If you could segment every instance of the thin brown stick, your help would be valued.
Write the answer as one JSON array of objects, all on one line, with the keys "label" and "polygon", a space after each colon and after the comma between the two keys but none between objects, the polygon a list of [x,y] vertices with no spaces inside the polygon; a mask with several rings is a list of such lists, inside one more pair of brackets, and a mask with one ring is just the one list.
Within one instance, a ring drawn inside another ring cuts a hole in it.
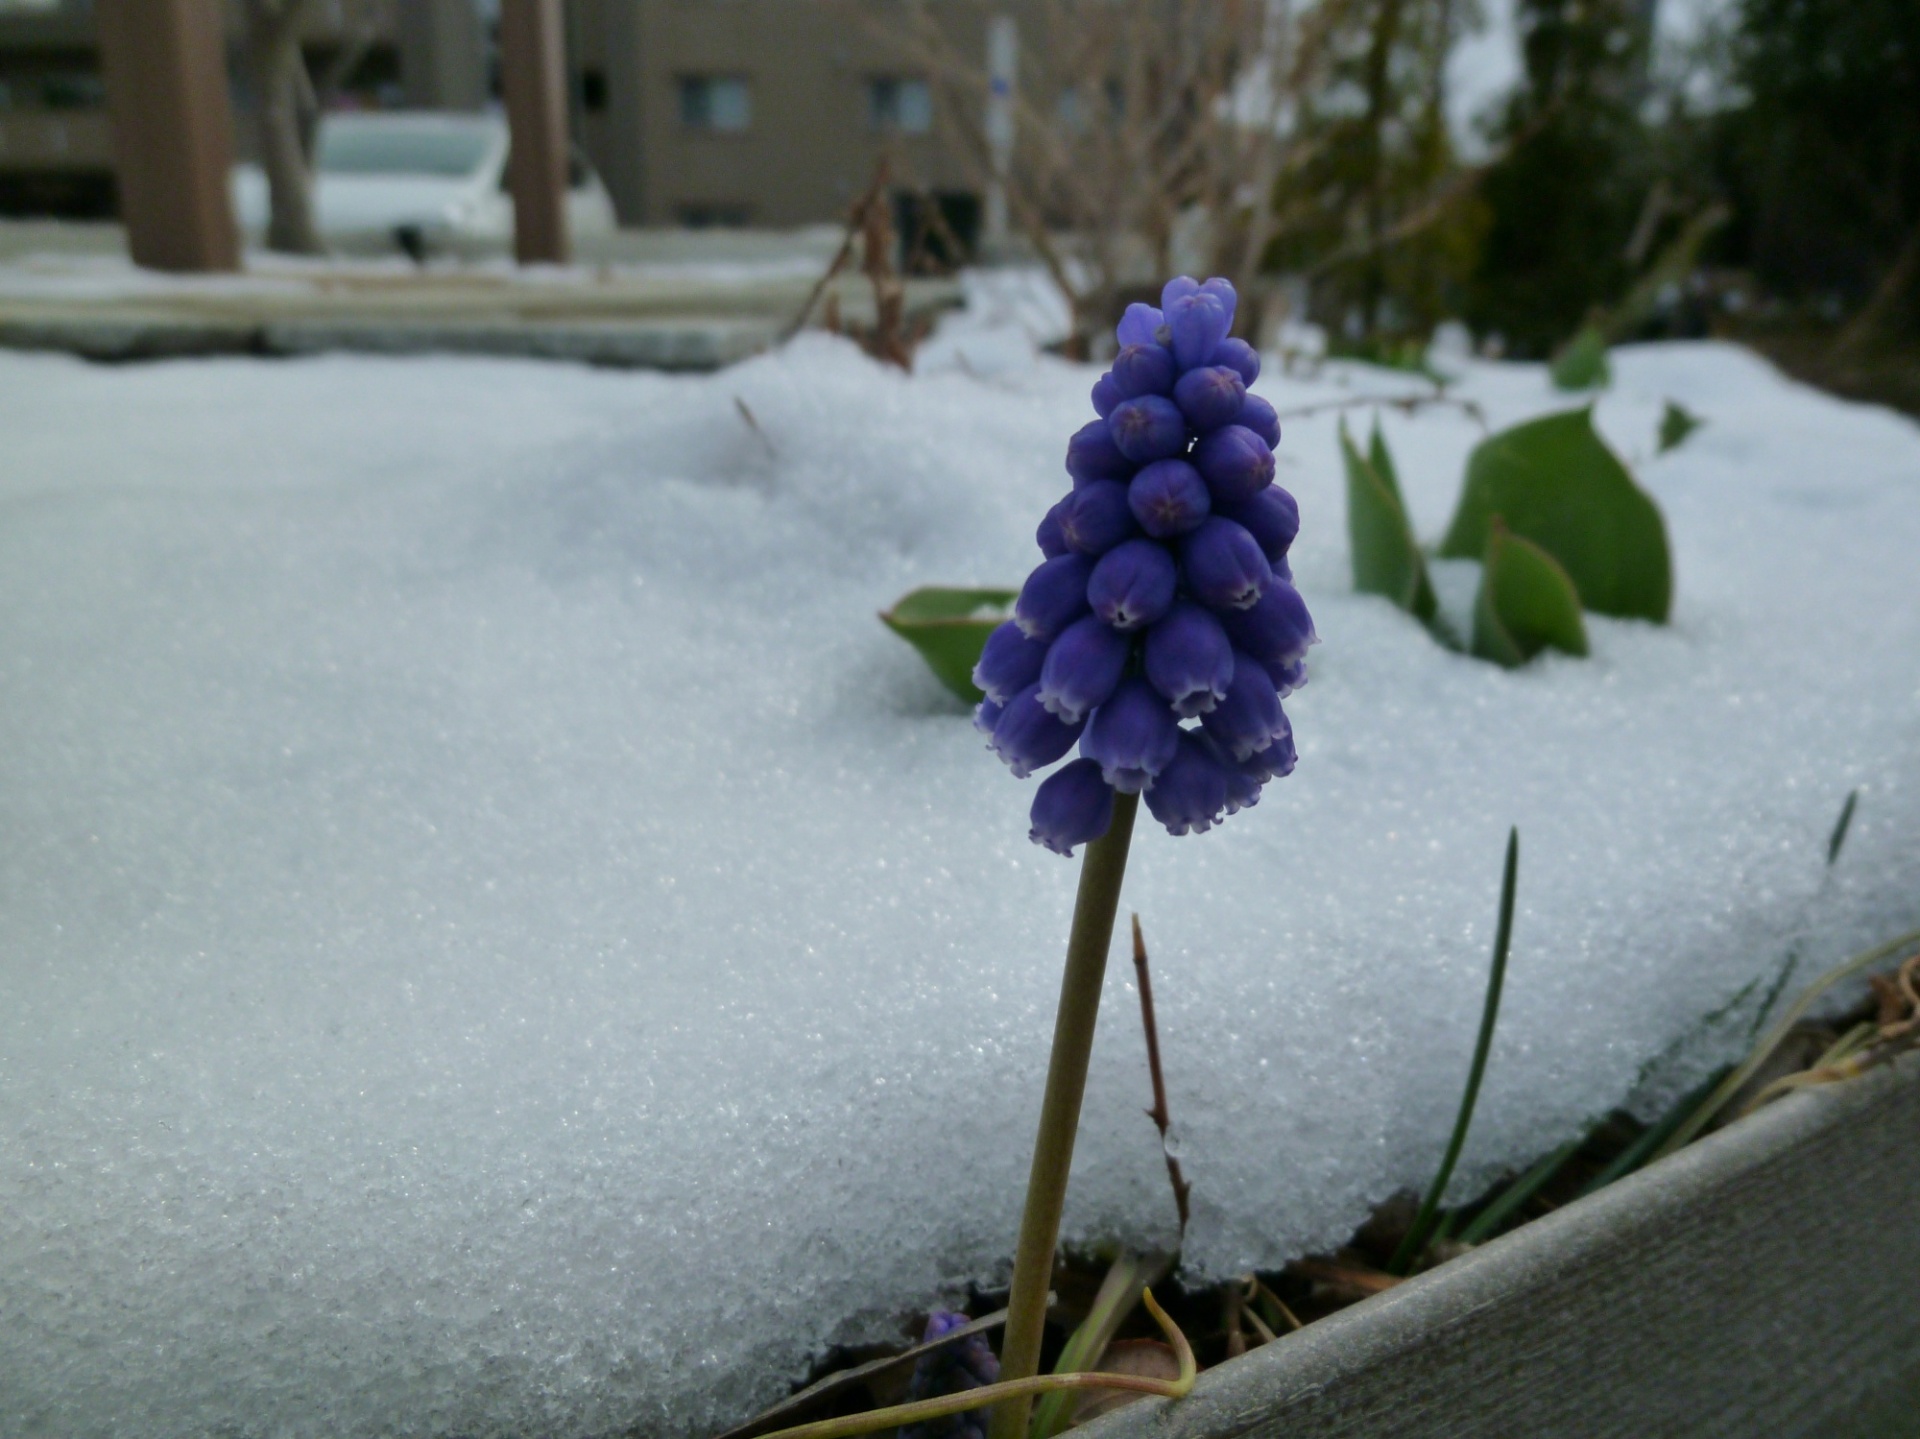
[{"label": "thin brown stick", "polygon": [[1478,403],[1472,400],[1438,393],[1397,396],[1358,396],[1312,403],[1277,412],[1277,419],[1298,419],[1321,413],[1342,411],[1370,406],[1392,408],[1407,414],[1427,405],[1443,405],[1458,408],[1483,428],[1488,428],[1484,412]]},{"label": "thin brown stick", "polygon": [[1171,1124],[1161,1060],[1147,955],[1140,922],[1137,913],[1132,916],[1133,959],[1136,971],[1154,1103],[1146,1112],[1154,1122],[1161,1138],[1166,1166],[1176,1202],[1182,1237],[1189,1222],[1190,1182],[1185,1179],[1177,1158],[1165,1148]]}]

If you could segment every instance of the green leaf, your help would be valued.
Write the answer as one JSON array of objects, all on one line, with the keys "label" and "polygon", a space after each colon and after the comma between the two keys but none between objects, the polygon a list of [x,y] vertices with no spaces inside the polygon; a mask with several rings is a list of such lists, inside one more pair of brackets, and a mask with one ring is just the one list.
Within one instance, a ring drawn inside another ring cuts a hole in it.
[{"label": "green leaf", "polygon": [[1438,608],[1425,565],[1399,495],[1391,461],[1377,428],[1370,447],[1385,463],[1385,473],[1358,452],[1343,424],[1339,434],[1347,475],[1348,520],[1355,588],[1358,592],[1383,595],[1423,621],[1430,621]]},{"label": "green leaf", "polygon": [[1658,431],[1658,453],[1664,453],[1677,447],[1696,429],[1705,423],[1676,402],[1667,400]]},{"label": "green leaf", "polygon": [[1509,531],[1496,515],[1490,531],[1475,613],[1472,653],[1510,667],[1525,663],[1543,648],[1552,647],[1580,657],[1589,653],[1578,594],[1566,571],[1543,549]]},{"label": "green leaf", "polygon": [[1547,415],[1488,437],[1470,455],[1459,505],[1439,553],[1448,558],[1478,558],[1486,551],[1493,516],[1500,514],[1513,534],[1529,540],[1552,555],[1571,577],[1583,606],[1600,613],[1666,622],[1671,602],[1671,563],[1664,521],[1658,508],[1593,429],[1589,408]]},{"label": "green leaf", "polygon": [[1384,439],[1376,413],[1370,435],[1368,461],[1393,494],[1404,513],[1405,507],[1404,496],[1399,483],[1395,466]]},{"label": "green leaf", "polygon": [[990,633],[1006,619],[1017,594],[1017,590],[925,587],[904,596],[878,618],[915,647],[939,680],[959,698],[975,704],[985,697],[970,677]]},{"label": "green leaf", "polygon": [[1565,391],[1578,391],[1601,388],[1609,384],[1611,376],[1605,336],[1597,327],[1589,325],[1580,330],[1553,360],[1550,370],[1551,381],[1556,388]]}]

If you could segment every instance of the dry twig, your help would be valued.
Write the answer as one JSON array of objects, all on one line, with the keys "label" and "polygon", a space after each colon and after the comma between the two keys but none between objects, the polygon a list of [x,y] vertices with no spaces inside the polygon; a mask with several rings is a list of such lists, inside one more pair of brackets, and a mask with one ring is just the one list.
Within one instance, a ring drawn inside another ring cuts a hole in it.
[{"label": "dry twig", "polygon": [[1132,915],[1133,957],[1137,978],[1154,1101],[1153,1107],[1145,1111],[1155,1124],[1161,1138],[1167,1170],[1176,1201],[1180,1230],[1183,1237],[1189,1220],[1190,1182],[1184,1178],[1178,1159],[1166,1146],[1171,1124],[1161,1060],[1146,948],[1138,915]]}]

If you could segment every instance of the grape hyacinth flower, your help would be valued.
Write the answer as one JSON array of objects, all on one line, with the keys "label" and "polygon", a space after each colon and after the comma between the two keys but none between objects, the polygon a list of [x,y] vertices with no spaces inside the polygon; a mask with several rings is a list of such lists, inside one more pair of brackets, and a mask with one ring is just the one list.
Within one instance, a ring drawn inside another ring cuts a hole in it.
[{"label": "grape hyacinth flower", "polygon": [[[909,1400],[923,1400],[973,1390],[994,1383],[999,1377],[999,1364],[983,1334],[973,1334],[916,1361],[908,1392]],[[899,1428],[900,1439],[985,1439],[985,1416],[977,1411],[970,1411]],[[921,1341],[927,1344],[943,1338],[971,1322],[966,1314],[935,1310],[929,1317]]]},{"label": "grape hyacinth flower", "polygon": [[[1116,331],[1121,351],[1092,390],[1095,418],[1071,437],[1065,462],[1074,490],[1045,515],[1036,534],[1043,558],[1021,591],[1012,619],[993,633],[973,677],[986,695],[975,721],[1019,778],[1068,760],[1041,781],[1032,805],[1030,839],[1061,856],[1086,846],[1000,1361],[1003,1378],[1021,1382],[1036,1374],[1052,1263],[1100,991],[1134,821],[1141,801],[1172,835],[1200,834],[1256,803],[1266,782],[1291,773],[1297,757],[1281,699],[1305,682],[1305,654],[1317,637],[1287,560],[1300,520],[1294,498],[1273,484],[1280,423],[1272,405],[1248,391],[1261,371],[1257,351],[1230,335],[1237,303],[1231,283],[1181,277],[1165,286],[1160,305],[1130,304]],[[995,1406],[992,1439],[1025,1439],[1026,1398]]]}]

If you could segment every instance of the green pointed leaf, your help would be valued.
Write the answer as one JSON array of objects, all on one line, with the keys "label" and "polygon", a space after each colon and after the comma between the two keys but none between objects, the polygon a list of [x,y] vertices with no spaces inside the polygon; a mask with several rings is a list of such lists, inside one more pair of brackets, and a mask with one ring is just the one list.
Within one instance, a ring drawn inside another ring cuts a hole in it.
[{"label": "green pointed leaf", "polygon": [[[1343,424],[1339,435],[1347,474],[1348,520],[1355,588],[1358,592],[1383,595],[1424,622],[1433,619],[1437,606],[1422,556],[1394,483],[1358,452]],[[1376,433],[1372,446],[1385,457],[1384,444]],[[1387,475],[1392,475],[1391,459],[1387,456]]]},{"label": "green pointed leaf", "polygon": [[1679,446],[1693,431],[1705,423],[1676,402],[1667,400],[1658,431],[1658,453],[1665,453]]},{"label": "green pointed leaf", "polygon": [[1578,332],[1553,360],[1550,370],[1551,381],[1556,388],[1565,391],[1578,391],[1606,387],[1610,382],[1611,376],[1605,336],[1597,327],[1587,326]]},{"label": "green pointed leaf", "polygon": [[1405,502],[1392,458],[1384,439],[1376,412],[1369,441],[1368,461],[1392,493],[1404,512]]},{"label": "green pointed leaf", "polygon": [[1017,595],[1017,590],[927,587],[908,593],[879,618],[915,647],[939,680],[956,695],[972,704],[985,698],[970,677],[990,633],[1007,618]]},{"label": "green pointed leaf", "polygon": [[1577,590],[1564,569],[1545,550],[1512,533],[1496,517],[1490,530],[1476,606],[1472,650],[1476,655],[1510,667],[1523,663],[1544,648],[1553,647],[1573,655],[1586,656],[1588,647]]},{"label": "green pointed leaf", "polygon": [[1486,551],[1492,516],[1501,515],[1512,533],[1533,542],[1553,556],[1571,577],[1583,607],[1600,613],[1666,622],[1671,602],[1671,563],[1664,521],[1658,508],[1593,429],[1590,410],[1582,408],[1545,416],[1488,437],[1470,455],[1460,502],[1439,553],[1450,558],[1478,558]]}]

